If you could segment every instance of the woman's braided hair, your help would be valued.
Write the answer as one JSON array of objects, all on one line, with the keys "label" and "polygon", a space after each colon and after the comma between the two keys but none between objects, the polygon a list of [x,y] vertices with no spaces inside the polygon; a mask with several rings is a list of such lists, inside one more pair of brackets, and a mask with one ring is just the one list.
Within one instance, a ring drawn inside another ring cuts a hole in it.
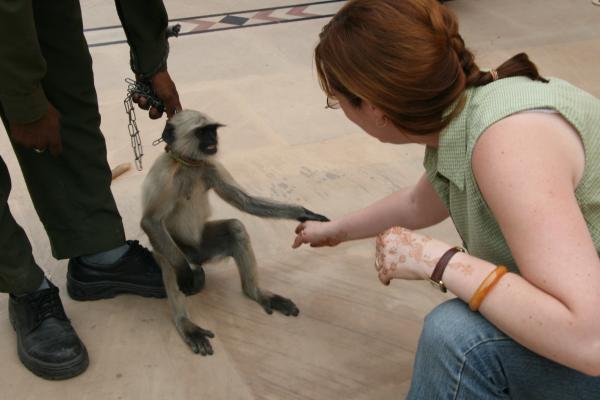
[{"label": "woman's braided hair", "polygon": [[[450,38],[451,44],[461,64],[461,66],[466,78],[466,87],[479,86],[485,85],[495,80],[491,71],[481,71],[475,62],[475,58],[472,52],[467,49],[461,35],[456,30]],[[519,53],[508,60],[495,69],[497,73],[497,79],[516,76],[526,76],[533,80],[537,80],[546,83],[549,81],[540,75],[536,66],[529,58],[526,53]]]},{"label": "woman's braided hair", "polygon": [[434,0],[350,0],[322,30],[319,42],[315,50],[315,62],[321,86],[329,97],[344,96],[355,106],[360,106],[363,98],[381,109],[398,128],[414,134],[427,134],[441,131],[463,109],[465,88],[485,85],[496,79],[517,76],[526,76],[533,80],[549,82],[540,76],[536,67],[525,53],[520,53],[503,63],[494,71],[481,71],[475,61],[474,55],[467,49],[458,29],[457,17],[446,7]]}]

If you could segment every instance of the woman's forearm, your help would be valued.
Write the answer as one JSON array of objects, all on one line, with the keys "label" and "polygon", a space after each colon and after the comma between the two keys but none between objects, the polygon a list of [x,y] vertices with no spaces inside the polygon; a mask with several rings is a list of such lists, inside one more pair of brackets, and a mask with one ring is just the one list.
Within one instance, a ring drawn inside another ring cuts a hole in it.
[{"label": "woman's forearm", "polygon": [[[479,310],[485,317],[503,332],[525,347],[545,357],[567,366],[591,375],[600,375],[597,356],[598,352],[597,344],[598,340],[590,337],[590,321],[578,316],[559,300],[534,286],[517,274],[509,273],[504,275],[484,299]],[[454,256],[444,273],[443,280],[447,288],[464,301],[468,302],[481,283],[496,266],[490,263],[467,254],[460,253]],[[424,266],[427,276],[431,275],[433,268],[432,262]],[[596,337],[600,336],[597,332]]]},{"label": "woman's forearm", "polygon": [[430,207],[428,199],[417,198],[415,187],[408,187],[400,190],[364,208],[347,215],[335,221],[339,230],[345,233],[346,240],[352,240],[372,237],[393,226],[402,226],[412,230],[424,228],[443,221],[448,215],[446,209],[437,204],[438,199],[433,199],[434,205]]}]

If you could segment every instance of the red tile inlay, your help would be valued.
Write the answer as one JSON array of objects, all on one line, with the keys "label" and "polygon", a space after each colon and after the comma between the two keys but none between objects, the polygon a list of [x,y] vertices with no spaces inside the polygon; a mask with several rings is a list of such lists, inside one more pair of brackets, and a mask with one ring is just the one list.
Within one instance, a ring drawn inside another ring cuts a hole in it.
[{"label": "red tile inlay", "polygon": [[283,19],[275,17],[270,16],[275,10],[265,10],[257,13],[251,18],[253,19],[257,19],[269,21],[282,21]]},{"label": "red tile inlay", "polygon": [[289,12],[288,10],[287,14],[295,16],[303,17],[316,16],[317,14],[306,13],[302,12],[308,7],[306,6],[301,6],[299,7],[293,7]]},{"label": "red tile inlay", "polygon": [[209,30],[212,26],[216,24],[216,22],[209,21],[195,20],[186,21],[186,22],[193,23],[196,25],[190,32],[194,32],[203,31]]}]

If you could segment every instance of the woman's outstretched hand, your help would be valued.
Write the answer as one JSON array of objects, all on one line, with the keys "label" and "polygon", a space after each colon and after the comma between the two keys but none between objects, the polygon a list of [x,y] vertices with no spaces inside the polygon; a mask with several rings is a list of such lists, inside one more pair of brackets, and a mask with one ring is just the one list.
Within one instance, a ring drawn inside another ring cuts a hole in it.
[{"label": "woman's outstretched hand", "polygon": [[338,228],[334,221],[325,222],[307,221],[298,225],[295,231],[296,235],[297,235],[291,248],[297,248],[304,244],[308,244],[312,247],[335,246],[347,239],[347,234]]}]

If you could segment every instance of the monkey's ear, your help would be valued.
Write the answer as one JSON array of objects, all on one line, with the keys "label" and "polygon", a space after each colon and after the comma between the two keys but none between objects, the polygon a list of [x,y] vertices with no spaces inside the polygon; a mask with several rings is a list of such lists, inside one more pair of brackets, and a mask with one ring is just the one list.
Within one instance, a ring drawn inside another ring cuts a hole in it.
[{"label": "monkey's ear", "polygon": [[214,124],[210,124],[203,127],[206,128],[210,129],[215,130],[222,127],[225,127],[226,125],[219,123],[212,123]]},{"label": "monkey's ear", "polygon": [[168,122],[167,122],[163,131],[162,136],[161,136],[165,143],[169,145],[173,143],[175,139],[175,127],[172,123]]}]

